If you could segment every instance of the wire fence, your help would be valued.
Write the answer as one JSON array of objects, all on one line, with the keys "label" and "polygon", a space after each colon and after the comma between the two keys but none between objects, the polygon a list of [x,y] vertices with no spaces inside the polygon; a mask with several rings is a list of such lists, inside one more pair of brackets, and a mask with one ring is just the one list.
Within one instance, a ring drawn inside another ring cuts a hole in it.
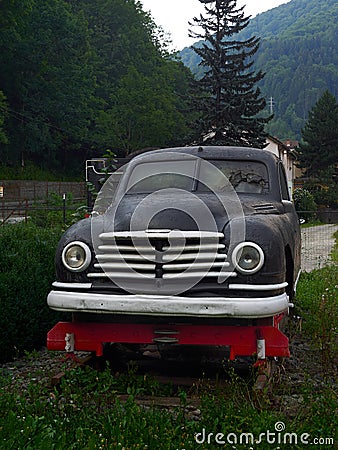
[{"label": "wire fence", "polygon": [[0,200],[7,202],[15,202],[27,200],[28,201],[39,201],[44,199],[48,199],[51,195],[56,195],[61,196],[65,193],[70,194],[75,198],[86,198],[86,184],[83,182],[65,182],[41,181],[19,180],[0,180]]},{"label": "wire fence", "polygon": [[330,224],[337,224],[338,222],[338,210],[336,209],[332,209],[329,208],[325,209],[320,209],[313,211],[299,211],[297,212],[301,223],[311,223],[320,222],[325,224],[329,223]]},{"label": "wire fence", "polygon": [[302,270],[307,272],[324,267],[333,263],[332,261],[331,254],[335,244],[335,239],[334,235],[338,228],[338,224],[324,224],[303,228],[301,229],[302,245]]},{"label": "wire fence", "polygon": [[86,199],[69,197],[65,194],[59,196],[55,196],[51,199],[34,201],[26,200],[7,202],[0,201],[0,225],[11,223],[26,222],[30,219],[35,220],[37,217],[41,223],[48,223],[48,217],[52,214],[66,225],[70,214],[75,214],[78,209],[80,215],[83,210],[83,217],[85,216],[86,206]]},{"label": "wire fence", "polygon": [[53,212],[62,212],[73,209],[76,205],[81,204],[86,205],[87,199],[86,184],[83,182],[62,182],[18,180],[0,180],[0,223],[11,223],[26,220],[37,213],[41,215]]}]

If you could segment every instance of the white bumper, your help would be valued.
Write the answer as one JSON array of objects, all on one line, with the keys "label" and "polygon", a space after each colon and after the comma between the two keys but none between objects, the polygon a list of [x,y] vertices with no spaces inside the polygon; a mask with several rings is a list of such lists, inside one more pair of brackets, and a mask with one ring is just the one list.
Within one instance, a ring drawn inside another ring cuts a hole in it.
[{"label": "white bumper", "polygon": [[100,314],[111,314],[161,316],[210,317],[262,318],[270,317],[288,310],[289,304],[288,296],[284,293],[279,295],[267,297],[234,298],[228,297],[195,297],[173,296],[139,295],[116,295],[81,292],[59,291],[54,290],[49,293],[47,301],[50,308],[60,311],[93,313]]}]

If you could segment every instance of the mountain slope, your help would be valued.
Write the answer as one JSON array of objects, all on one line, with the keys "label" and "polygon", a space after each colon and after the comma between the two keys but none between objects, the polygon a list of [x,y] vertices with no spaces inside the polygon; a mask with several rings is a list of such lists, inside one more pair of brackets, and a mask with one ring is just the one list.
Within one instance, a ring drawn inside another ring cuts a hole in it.
[{"label": "mountain slope", "polygon": [[[290,2],[261,14],[252,19],[247,28],[238,36],[242,39],[246,39],[252,36],[261,36],[261,46],[255,57],[255,68],[263,70],[267,74],[260,84],[262,92],[275,115],[274,119],[269,125],[269,132],[282,139],[291,138],[300,139],[301,129],[307,120],[308,112],[326,89],[338,97],[338,54],[336,49],[338,45],[338,2],[334,0],[291,0]],[[199,77],[202,73],[198,66],[199,58],[191,48],[184,48],[180,54],[182,61]]]}]

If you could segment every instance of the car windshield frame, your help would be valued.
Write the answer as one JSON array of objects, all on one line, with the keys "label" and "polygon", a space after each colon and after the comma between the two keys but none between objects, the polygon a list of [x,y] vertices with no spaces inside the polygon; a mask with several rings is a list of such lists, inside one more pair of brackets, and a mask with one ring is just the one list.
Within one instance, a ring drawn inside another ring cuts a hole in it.
[{"label": "car windshield frame", "polygon": [[[212,178],[206,187],[199,179],[209,178],[206,172],[211,171],[209,164],[202,164],[197,159],[158,161],[146,161],[136,165],[133,169],[128,180],[126,192],[127,195],[148,194],[165,189],[181,189],[190,192],[204,193],[213,191],[218,192],[222,192],[230,183],[224,183],[224,174],[238,194],[265,194],[270,192],[269,172],[265,163],[259,160],[223,159],[215,159],[201,160],[206,161],[216,167],[219,171],[212,171]],[[168,172],[163,166],[168,163]],[[140,190],[140,182],[144,186]]]}]

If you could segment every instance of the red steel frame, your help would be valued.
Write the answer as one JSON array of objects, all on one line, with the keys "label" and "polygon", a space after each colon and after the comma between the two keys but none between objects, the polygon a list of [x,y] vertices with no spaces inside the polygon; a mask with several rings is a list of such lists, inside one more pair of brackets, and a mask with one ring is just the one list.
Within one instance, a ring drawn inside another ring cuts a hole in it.
[{"label": "red steel frame", "polygon": [[66,322],[58,322],[47,334],[47,349],[65,351],[65,339],[67,334],[73,336],[74,343],[73,350],[80,351],[94,351],[98,357],[103,355],[103,343],[152,344],[160,339],[173,339],[178,345],[189,345],[228,346],[230,350],[230,361],[239,356],[251,356],[257,354],[257,340],[265,340],[265,357],[286,357],[290,356],[288,339],[279,329],[280,316],[275,316],[273,326],[223,326],[180,324],[170,325],[126,323]]}]

